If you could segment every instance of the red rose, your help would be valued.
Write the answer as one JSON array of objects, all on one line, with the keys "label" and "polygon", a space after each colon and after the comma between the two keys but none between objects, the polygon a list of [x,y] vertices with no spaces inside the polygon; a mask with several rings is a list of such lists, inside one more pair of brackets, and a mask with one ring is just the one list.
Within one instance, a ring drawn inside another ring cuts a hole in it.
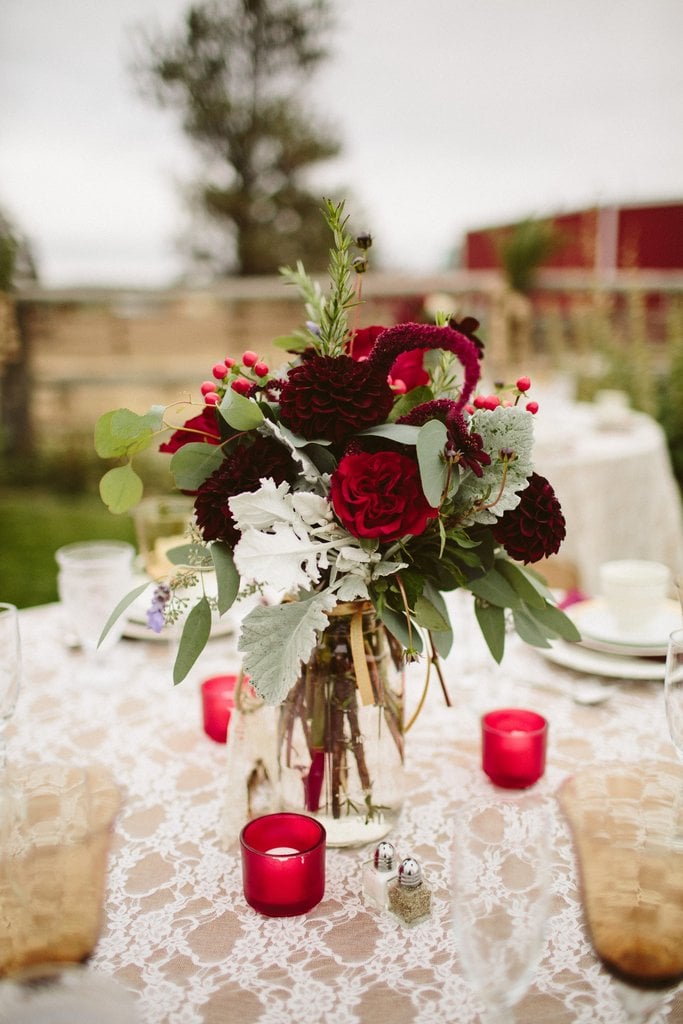
[{"label": "red rose", "polygon": [[351,343],[347,343],[347,352],[354,360],[358,361],[368,358],[378,336],[388,329],[385,326],[373,325],[368,327],[359,329],[354,332]]},{"label": "red rose", "polygon": [[[429,384],[430,377],[423,365],[423,351],[418,349],[399,354],[392,366],[389,373],[390,382],[402,381],[405,385],[405,392],[409,391],[416,387]],[[378,337],[388,329],[378,325],[373,325],[366,328],[361,328],[354,333],[352,342],[347,345],[347,350],[354,360],[359,361],[367,359],[375,344]]]},{"label": "red rose", "polygon": [[203,442],[214,444],[220,444],[220,435],[215,408],[205,407],[200,414],[187,420],[182,428],[175,431],[166,442],[159,445],[159,452],[174,453],[181,447],[190,442]]},{"label": "red rose", "polygon": [[423,365],[424,351],[416,349],[400,354],[392,366],[389,375],[391,382],[402,381],[405,385],[405,391],[407,392],[419,386],[425,386],[429,384],[430,378]]},{"label": "red rose", "polygon": [[437,516],[437,510],[428,504],[422,490],[417,464],[407,456],[391,451],[381,451],[374,453],[359,453],[346,455],[340,462],[331,479],[331,499],[334,510],[340,521],[351,534],[359,538],[376,538],[388,542],[406,535],[418,535],[424,532],[429,520]]}]

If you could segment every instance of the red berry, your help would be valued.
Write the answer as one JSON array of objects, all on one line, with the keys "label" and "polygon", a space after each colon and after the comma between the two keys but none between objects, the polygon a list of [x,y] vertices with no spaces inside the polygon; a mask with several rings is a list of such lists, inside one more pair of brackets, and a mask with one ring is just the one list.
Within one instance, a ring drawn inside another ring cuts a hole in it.
[{"label": "red berry", "polygon": [[516,381],[516,385],[517,389],[521,392],[525,392],[529,390],[531,386],[531,382],[529,376],[522,376]]},{"label": "red berry", "polygon": [[235,359],[230,357],[226,357],[224,358],[223,362],[228,370],[229,369],[233,366],[235,365]]},{"label": "red berry", "polygon": [[215,392],[217,390],[215,382],[206,380],[202,383],[200,387],[201,394],[205,396],[210,393]]},{"label": "red berry", "polygon": [[253,369],[255,374],[259,377],[263,377],[267,376],[269,372],[269,368],[267,364],[263,362],[258,362],[254,364]]},{"label": "red berry", "polygon": [[487,395],[484,400],[484,408],[489,410],[493,410],[497,408],[501,403],[500,398],[496,395]]},{"label": "red berry", "polygon": [[471,415],[474,413],[475,409],[474,405],[467,403],[464,408],[467,413]]},{"label": "red berry", "polygon": [[527,411],[528,411],[532,414],[536,414],[539,408],[538,402],[534,401],[527,402],[525,407]]},{"label": "red berry", "polygon": [[213,406],[219,404],[220,400],[220,395],[214,391],[205,394],[204,399],[206,405]]},{"label": "red berry", "polygon": [[485,407],[485,396],[481,395],[477,395],[473,401],[474,407],[477,409],[481,409]]},{"label": "red berry", "polygon": [[251,390],[252,385],[249,381],[242,377],[239,377],[232,381],[231,385],[232,389],[243,396],[247,396]]},{"label": "red berry", "polygon": [[212,369],[213,376],[217,379],[222,381],[227,374],[228,368],[225,363],[219,362],[214,365]]},{"label": "red berry", "polygon": [[248,350],[243,353],[242,358],[242,362],[244,366],[248,367],[252,367],[258,360],[258,354],[250,350]]}]

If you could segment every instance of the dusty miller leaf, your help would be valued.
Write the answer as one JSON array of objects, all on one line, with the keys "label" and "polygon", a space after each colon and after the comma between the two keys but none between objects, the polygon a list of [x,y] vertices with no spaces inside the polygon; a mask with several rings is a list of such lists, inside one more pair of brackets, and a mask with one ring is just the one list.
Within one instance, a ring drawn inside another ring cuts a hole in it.
[{"label": "dusty miller leaf", "polygon": [[267,703],[275,705],[282,702],[298,677],[302,663],[307,661],[317,641],[317,637],[328,625],[327,612],[331,611],[337,603],[335,595],[325,591],[302,600],[274,606],[257,606],[243,619],[238,649],[243,655],[243,668],[255,689]]}]

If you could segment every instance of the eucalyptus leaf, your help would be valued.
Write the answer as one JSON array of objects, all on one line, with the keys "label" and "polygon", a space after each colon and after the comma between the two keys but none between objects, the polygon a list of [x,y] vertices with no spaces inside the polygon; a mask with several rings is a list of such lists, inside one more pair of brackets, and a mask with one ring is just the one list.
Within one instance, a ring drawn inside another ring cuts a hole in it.
[{"label": "eucalyptus leaf", "polygon": [[551,646],[545,632],[532,616],[530,612],[523,608],[513,610],[513,616],[515,629],[521,639],[532,646],[543,648],[548,648]]},{"label": "eucalyptus leaf", "polygon": [[175,452],[171,460],[170,467],[173,475],[178,486],[181,490],[196,491],[207,478],[223,463],[223,451],[221,446],[200,442],[191,442],[184,445]]},{"label": "eucalyptus leaf", "polygon": [[181,682],[188,674],[206,645],[210,636],[212,621],[212,615],[209,602],[206,597],[202,597],[189,612],[185,621],[173,670],[173,680],[175,685]]},{"label": "eucalyptus leaf", "polygon": [[444,451],[447,439],[447,431],[445,425],[438,420],[433,419],[426,422],[419,430],[416,447],[418,463],[423,491],[428,502],[434,508],[439,507],[446,487],[448,476],[448,467],[444,457]]},{"label": "eucalyptus leaf", "polygon": [[414,608],[415,617],[418,625],[429,630],[443,631],[448,628],[448,622],[441,614],[430,600],[423,595],[416,600]]},{"label": "eucalyptus leaf", "polygon": [[416,426],[405,424],[395,424],[388,423],[376,425],[360,432],[358,436],[377,436],[384,437],[402,444],[412,445],[416,444],[420,428]]},{"label": "eucalyptus leaf", "polygon": [[219,412],[229,425],[238,431],[246,431],[257,428],[264,420],[264,415],[257,402],[242,395],[229,387],[226,392],[218,408]]},{"label": "eucalyptus leaf", "polygon": [[155,431],[159,429],[161,422],[160,417],[152,412],[141,416],[125,408],[121,408],[106,413],[99,418],[95,427],[95,448],[98,455],[103,458],[120,458],[130,456],[149,447]]},{"label": "eucalyptus leaf", "polygon": [[445,623],[445,628],[430,630],[431,637],[438,654],[445,659],[450,652],[453,641],[453,632],[450,621],[450,617],[447,606],[442,594],[428,581],[424,588],[424,597],[430,601]]},{"label": "eucalyptus leaf", "polygon": [[496,570],[509,582],[526,604],[536,609],[543,609],[546,603],[545,599],[538,589],[515,563],[505,558],[498,558],[495,562]]},{"label": "eucalyptus leaf", "polygon": [[396,401],[389,418],[393,422],[406,415],[418,406],[433,400],[434,395],[431,389],[426,386],[419,386],[412,389]]},{"label": "eucalyptus leaf", "polygon": [[217,586],[217,598],[218,610],[222,616],[232,605],[239,591],[240,577],[235,567],[231,551],[227,544],[217,541],[211,544],[210,550],[216,574]]},{"label": "eucalyptus leaf", "polygon": [[97,646],[99,647],[109,632],[113,625],[124,611],[152,584],[148,581],[143,584],[135,588],[121,599],[115,607],[106,622],[100,635]]},{"label": "eucalyptus leaf", "polygon": [[475,604],[475,615],[484,638],[491,654],[497,663],[500,663],[503,657],[505,644],[505,613],[503,608],[499,607],[477,600]]},{"label": "eucalyptus leaf", "polygon": [[102,500],[112,513],[120,514],[129,510],[139,502],[143,493],[143,482],[129,462],[124,465],[113,468],[105,473],[100,481],[99,490]]},{"label": "eucalyptus leaf", "polygon": [[271,339],[271,344],[276,347],[291,352],[303,352],[306,348],[310,347],[310,342],[306,340],[303,336],[293,335],[284,335]]},{"label": "eucalyptus leaf", "polygon": [[211,560],[204,546],[200,544],[188,543],[171,548],[164,553],[171,563],[175,565],[190,566],[207,566],[211,564]]},{"label": "eucalyptus leaf", "polygon": [[412,649],[421,654],[423,650],[423,640],[418,630],[414,625],[409,634],[407,615],[397,612],[385,605],[377,608],[379,616],[389,631],[404,649]]},{"label": "eucalyptus leaf", "polygon": [[549,635],[561,637],[569,642],[577,642],[581,641],[581,635],[575,624],[563,611],[553,604],[546,601],[541,609],[533,609],[533,616],[545,629]]},{"label": "eucalyptus leaf", "polygon": [[504,608],[521,608],[522,601],[520,597],[495,567],[484,575],[468,582],[467,586],[476,596],[491,604]]}]

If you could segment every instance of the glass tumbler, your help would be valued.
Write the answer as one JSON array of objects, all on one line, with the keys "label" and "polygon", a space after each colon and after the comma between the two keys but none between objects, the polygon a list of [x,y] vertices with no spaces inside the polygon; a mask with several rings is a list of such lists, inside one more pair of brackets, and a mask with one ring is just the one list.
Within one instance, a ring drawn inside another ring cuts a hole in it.
[{"label": "glass tumbler", "polygon": [[11,770],[8,774],[14,798],[3,802],[0,817],[0,921],[12,925],[0,928],[0,975],[11,974],[39,963],[82,962],[92,953],[100,933],[108,856],[113,825],[121,804],[121,793],[108,771],[98,766],[84,768],[45,763]]},{"label": "glass tumbler", "polygon": [[[132,588],[134,547],[127,542],[111,540],[94,541],[70,544],[59,548],[55,555],[58,566],[58,593],[66,618],[65,626],[87,652],[93,653],[97,650],[102,630],[119,602]],[[122,635],[126,618],[122,616],[113,625],[101,645],[102,650],[110,649]]]}]

